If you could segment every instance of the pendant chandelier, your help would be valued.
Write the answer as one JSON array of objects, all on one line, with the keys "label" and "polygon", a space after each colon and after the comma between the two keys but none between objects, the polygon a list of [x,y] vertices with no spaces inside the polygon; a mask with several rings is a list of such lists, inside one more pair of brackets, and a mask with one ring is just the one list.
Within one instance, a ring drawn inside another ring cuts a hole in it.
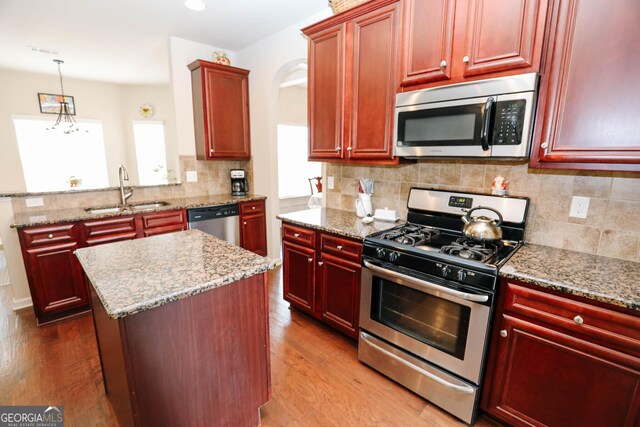
[{"label": "pendant chandelier", "polygon": [[56,130],[62,123],[62,129],[65,134],[69,134],[80,131],[74,118],[69,111],[69,106],[64,93],[63,80],[61,70],[61,65],[65,61],[58,59],[52,60],[57,64],[61,88],[60,105],[60,109],[56,120],[54,124],[45,130]]}]

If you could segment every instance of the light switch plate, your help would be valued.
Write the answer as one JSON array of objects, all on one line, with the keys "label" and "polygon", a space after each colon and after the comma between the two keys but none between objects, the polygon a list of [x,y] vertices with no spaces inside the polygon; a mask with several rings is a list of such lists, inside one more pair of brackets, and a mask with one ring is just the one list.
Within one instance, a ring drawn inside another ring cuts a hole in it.
[{"label": "light switch plate", "polygon": [[329,190],[333,190],[334,188],[334,177],[332,176],[328,176],[327,181],[327,186]]},{"label": "light switch plate", "polygon": [[26,206],[29,207],[35,207],[44,206],[43,198],[39,197],[37,198],[31,198],[25,199]]},{"label": "light switch plate", "polygon": [[570,209],[569,217],[582,218],[586,218],[588,211],[590,202],[590,198],[588,197],[574,196],[572,199],[571,209]]},{"label": "light switch plate", "polygon": [[189,182],[197,182],[198,178],[197,177],[197,171],[186,171],[186,181]]}]

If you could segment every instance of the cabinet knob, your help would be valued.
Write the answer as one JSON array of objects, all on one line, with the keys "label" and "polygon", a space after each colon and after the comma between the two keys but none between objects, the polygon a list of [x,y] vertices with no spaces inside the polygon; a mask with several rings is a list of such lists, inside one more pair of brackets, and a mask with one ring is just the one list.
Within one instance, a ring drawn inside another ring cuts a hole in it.
[{"label": "cabinet knob", "polygon": [[584,319],[579,315],[576,315],[573,319],[576,324],[582,325],[584,323]]},{"label": "cabinet knob", "polygon": [[338,147],[337,145],[336,150],[338,153],[341,149],[341,147],[339,146]]},{"label": "cabinet knob", "polygon": [[447,67],[448,64],[446,60],[442,60],[440,64],[440,67],[443,68]]},{"label": "cabinet knob", "polygon": [[343,246],[342,245],[338,245],[337,248],[337,250],[341,251],[343,248]]},{"label": "cabinet knob", "polygon": [[322,266],[323,264],[323,263],[321,260],[319,263],[318,261],[318,266]]},{"label": "cabinet knob", "polygon": [[500,331],[500,336],[503,337],[503,338],[508,336],[508,333],[506,329],[504,329]]},{"label": "cabinet knob", "polygon": [[294,237],[297,238],[301,235],[298,233],[294,233]]},{"label": "cabinet knob", "polygon": [[247,221],[245,221],[244,220],[243,225],[247,225]]},{"label": "cabinet knob", "polygon": [[462,60],[464,64],[465,63],[469,63],[470,61],[470,57],[468,56],[464,56]]},{"label": "cabinet knob", "polygon": [[49,239],[53,239],[54,235],[52,234],[48,234],[47,238]]},{"label": "cabinet knob", "polygon": [[352,151],[352,147],[349,146],[347,149],[347,151],[350,151],[348,152]]},{"label": "cabinet knob", "polygon": [[214,151],[211,147],[209,150],[209,154],[212,155],[214,154]]},{"label": "cabinet knob", "polygon": [[255,210],[257,208],[254,206],[252,206],[252,210]]},{"label": "cabinet knob", "polygon": [[549,142],[545,142],[541,144],[541,148],[543,149],[547,149],[549,144],[547,143]]},{"label": "cabinet knob", "polygon": [[313,262],[313,258],[308,258],[308,262],[311,263]]}]

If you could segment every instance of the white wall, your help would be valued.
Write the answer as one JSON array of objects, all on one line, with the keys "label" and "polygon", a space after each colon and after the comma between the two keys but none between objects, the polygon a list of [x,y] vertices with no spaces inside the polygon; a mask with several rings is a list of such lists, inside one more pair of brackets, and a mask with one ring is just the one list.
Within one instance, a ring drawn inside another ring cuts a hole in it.
[{"label": "white wall", "polygon": [[187,66],[198,59],[213,61],[213,51],[225,51],[232,65],[238,66],[235,52],[221,48],[170,36],[169,45],[169,51],[171,89],[173,94],[174,114],[178,139],[178,155],[196,155],[192,97],[191,73]]},{"label": "white wall", "polygon": [[266,196],[268,249],[268,257],[279,258],[280,234],[280,221],[274,217],[279,211],[278,186],[277,141],[276,134],[279,85],[285,75],[293,65],[307,58],[307,42],[300,32],[301,28],[331,16],[331,11],[328,7],[324,12],[315,15],[237,52],[238,66],[251,70],[250,79],[250,101],[251,135],[255,192]]},{"label": "white wall", "polygon": [[29,288],[18,237],[17,231],[9,227],[13,220],[13,212],[10,198],[0,198],[0,237],[3,243],[6,260],[13,289],[13,309],[25,307],[31,305],[31,298]]}]

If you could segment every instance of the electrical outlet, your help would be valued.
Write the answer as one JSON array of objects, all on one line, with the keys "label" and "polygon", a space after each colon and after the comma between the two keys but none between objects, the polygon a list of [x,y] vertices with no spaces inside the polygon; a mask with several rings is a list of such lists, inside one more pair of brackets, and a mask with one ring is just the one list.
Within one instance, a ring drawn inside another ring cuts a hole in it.
[{"label": "electrical outlet", "polygon": [[571,209],[570,210],[569,217],[582,218],[586,218],[587,216],[589,206],[590,202],[590,198],[586,197],[574,196],[572,199]]},{"label": "electrical outlet", "polygon": [[44,205],[43,198],[39,197],[37,198],[33,198],[25,199],[26,206],[29,207],[37,207],[42,206]]},{"label": "electrical outlet", "polygon": [[327,186],[329,190],[333,190],[334,188],[334,177],[332,176],[328,176],[327,181]]},{"label": "electrical outlet", "polygon": [[186,171],[186,181],[189,182],[197,182],[198,178],[197,177],[197,171]]}]

